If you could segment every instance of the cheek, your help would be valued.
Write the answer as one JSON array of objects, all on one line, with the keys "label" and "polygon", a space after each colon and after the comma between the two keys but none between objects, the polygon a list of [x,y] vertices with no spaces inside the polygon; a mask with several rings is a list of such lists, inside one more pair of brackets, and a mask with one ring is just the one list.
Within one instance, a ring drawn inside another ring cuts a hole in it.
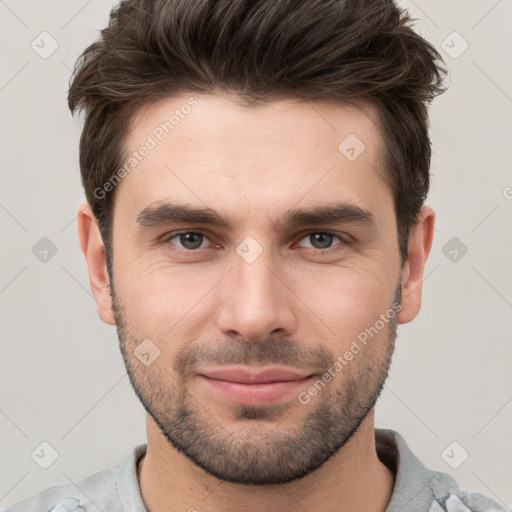
[{"label": "cheek", "polygon": [[[131,325],[142,330],[145,336],[152,335],[159,339],[169,337],[171,328],[173,337],[183,325],[194,326],[192,321],[201,309],[198,304],[208,304],[206,300],[208,293],[218,284],[219,278],[225,271],[218,268],[189,264],[172,265],[164,261],[151,262],[144,258],[136,258],[124,263],[125,273],[120,280],[119,293]],[[181,322],[185,317],[187,322]]]},{"label": "cheek", "polygon": [[388,310],[393,300],[397,276],[382,271],[382,266],[377,267],[376,263],[332,267],[324,272],[318,272],[306,279],[302,278],[295,281],[295,287],[294,291],[306,306],[299,306],[309,320],[308,324],[318,326],[317,333],[321,332],[337,344],[341,342],[348,343],[367,328],[374,325],[377,320]]},{"label": "cheek", "polygon": [[[173,339],[173,343],[200,334],[205,325],[212,322],[223,298],[230,295],[224,288],[236,285],[229,277],[220,279],[229,269],[229,265],[225,266],[206,262],[200,263],[172,264],[161,255],[152,260],[145,254],[129,254],[128,250],[115,261],[116,275],[116,291],[121,299],[133,332],[138,332],[141,336],[164,340]],[[279,291],[276,287],[276,292],[297,317],[298,335],[312,336],[320,342],[327,343],[330,339],[337,347],[341,340],[348,342],[376,321],[390,306],[394,292],[395,278],[383,258],[383,250],[347,258],[335,264],[306,264],[298,266],[281,267],[279,274],[288,287]]]}]

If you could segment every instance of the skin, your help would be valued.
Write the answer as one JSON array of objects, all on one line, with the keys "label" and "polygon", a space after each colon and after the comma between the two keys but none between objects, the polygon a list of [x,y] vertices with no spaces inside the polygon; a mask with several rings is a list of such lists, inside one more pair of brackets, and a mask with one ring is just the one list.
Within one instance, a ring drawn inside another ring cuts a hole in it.
[{"label": "skin", "polygon": [[[410,231],[407,260],[401,268],[392,190],[387,172],[381,168],[383,142],[378,129],[378,112],[371,106],[283,100],[255,108],[241,107],[228,95],[193,95],[199,103],[116,187],[113,215],[113,274],[111,283],[97,221],[86,202],[78,210],[78,231],[99,316],[105,322],[117,326],[122,354],[134,389],[146,409],[148,450],[138,469],[142,497],[149,512],[181,510],[279,512],[301,509],[321,512],[350,510],[385,511],[394,486],[394,474],[377,457],[374,434],[374,406],[389,371],[397,324],[409,322],[420,312],[423,271],[432,243],[435,213],[428,206],[422,208],[418,223]],[[275,403],[262,406],[235,403],[212,392],[197,375],[205,366],[239,363],[253,367],[271,365],[308,370],[321,376],[364,330],[372,326],[398,300],[401,310],[308,404],[300,403],[295,392]],[[341,201],[357,205],[373,213],[375,226],[342,221],[336,225],[271,228],[288,210]],[[170,199],[213,210],[233,221],[232,229],[200,225],[192,222],[143,227],[136,220],[139,213],[153,202]],[[140,147],[154,128],[190,98],[186,95],[160,101],[140,109],[133,118],[127,142],[128,153]],[[365,143],[365,151],[351,162],[337,148],[351,132]],[[133,351],[147,338],[161,351],[149,366],[140,363]],[[248,235],[256,240],[263,252],[249,264],[235,249]],[[206,235],[188,239],[171,235],[183,231]],[[330,233],[336,236],[315,242],[315,233]]]}]

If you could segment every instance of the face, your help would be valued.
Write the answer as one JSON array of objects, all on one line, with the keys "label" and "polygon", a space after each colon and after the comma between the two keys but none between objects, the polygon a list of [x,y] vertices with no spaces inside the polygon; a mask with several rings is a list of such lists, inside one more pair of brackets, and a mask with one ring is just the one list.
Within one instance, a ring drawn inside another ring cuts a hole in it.
[{"label": "face", "polygon": [[[372,409],[386,379],[393,351],[400,300],[401,276],[392,188],[382,166],[383,146],[373,108],[286,100],[255,108],[240,107],[227,96],[196,96],[193,109],[188,95],[155,103],[136,114],[127,143],[127,159],[133,152],[146,153],[116,187],[113,217],[113,262],[112,297],[122,354],[135,392],[167,440],[202,469],[225,481],[263,485],[288,482],[314,471],[345,444]],[[297,378],[284,384],[233,385],[211,377],[216,370],[239,369],[255,372],[269,367],[294,371]],[[178,110],[172,131],[164,123]],[[207,210],[193,216],[189,210]]]}]

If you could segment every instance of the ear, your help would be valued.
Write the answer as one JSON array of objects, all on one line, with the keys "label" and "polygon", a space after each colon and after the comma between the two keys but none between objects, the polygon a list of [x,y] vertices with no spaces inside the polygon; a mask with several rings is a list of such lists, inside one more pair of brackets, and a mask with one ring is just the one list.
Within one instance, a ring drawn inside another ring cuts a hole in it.
[{"label": "ear", "polygon": [[419,220],[417,224],[411,228],[409,235],[408,250],[408,256],[401,273],[402,287],[402,297],[401,295],[402,307],[397,318],[400,324],[407,323],[414,319],[420,311],[421,305],[423,275],[425,266],[432,244],[434,230],[435,214],[432,208],[425,206],[420,210]]},{"label": "ear", "polygon": [[107,270],[106,258],[104,246],[101,236],[96,217],[93,213],[89,203],[86,202],[79,206],[77,217],[78,235],[81,249],[85,257],[88,268],[90,287],[96,302],[98,315],[104,322],[111,325],[115,325],[115,320],[111,295],[110,292],[110,282]]}]

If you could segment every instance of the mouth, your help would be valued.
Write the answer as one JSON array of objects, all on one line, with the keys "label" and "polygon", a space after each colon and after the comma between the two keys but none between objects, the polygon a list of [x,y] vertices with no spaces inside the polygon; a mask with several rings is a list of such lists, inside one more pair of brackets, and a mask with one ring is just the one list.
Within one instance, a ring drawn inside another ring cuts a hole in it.
[{"label": "mouth", "polygon": [[202,371],[198,376],[203,385],[209,390],[235,403],[249,405],[264,405],[274,403],[299,392],[301,388],[306,388],[317,375],[307,372],[300,372],[293,370],[281,368],[268,368],[258,371],[250,371],[245,367],[231,368]]}]

